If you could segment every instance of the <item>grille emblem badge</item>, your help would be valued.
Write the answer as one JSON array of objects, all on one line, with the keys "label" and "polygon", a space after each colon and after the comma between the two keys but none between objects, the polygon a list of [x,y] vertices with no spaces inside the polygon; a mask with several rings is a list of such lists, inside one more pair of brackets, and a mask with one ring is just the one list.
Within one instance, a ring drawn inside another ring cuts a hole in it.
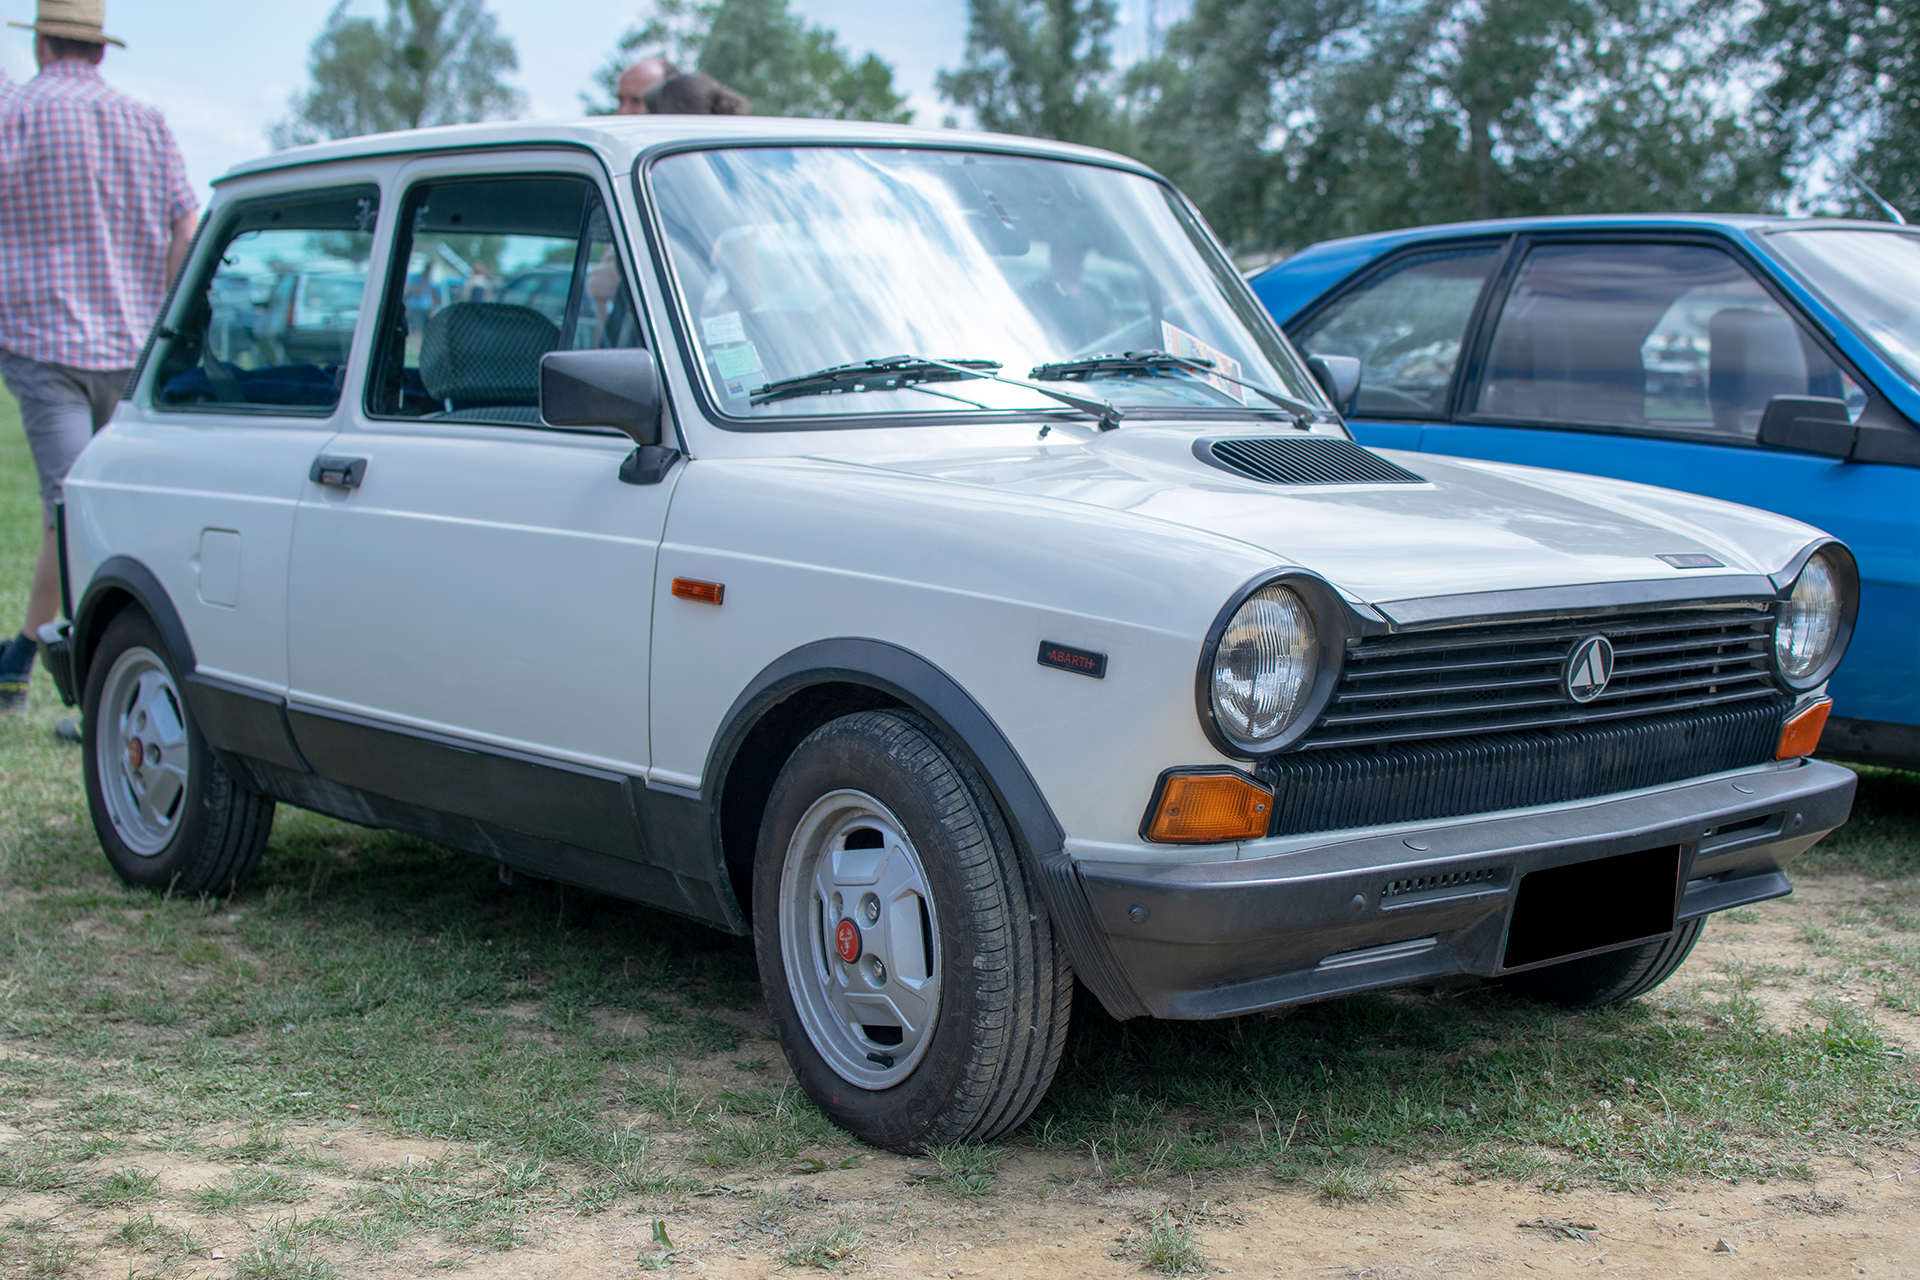
[{"label": "grille emblem badge", "polygon": [[1569,659],[1563,684],[1566,695],[1574,702],[1580,704],[1590,703],[1605,692],[1613,673],[1615,655],[1612,645],[1604,636],[1595,635],[1588,638],[1575,647]]}]

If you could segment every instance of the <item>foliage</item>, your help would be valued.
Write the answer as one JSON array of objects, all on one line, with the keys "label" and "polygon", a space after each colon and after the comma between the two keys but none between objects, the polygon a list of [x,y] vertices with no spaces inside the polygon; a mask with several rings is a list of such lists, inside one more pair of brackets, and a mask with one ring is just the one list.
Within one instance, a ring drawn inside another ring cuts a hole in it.
[{"label": "foliage", "polygon": [[1109,39],[1117,20],[1114,0],[969,0],[970,25],[965,61],[959,70],[938,75],[940,94],[957,105],[971,109],[980,126],[993,131],[1126,149],[1130,141],[1126,118],[1111,92],[1112,60]]},{"label": "foliage", "polygon": [[347,0],[339,0],[311,48],[309,67],[313,87],[291,98],[289,117],[268,131],[275,148],[386,131],[509,117],[522,107],[522,95],[502,80],[519,65],[512,41],[500,33],[483,0],[388,0],[385,21],[347,15]]},{"label": "foliage", "polygon": [[658,0],[647,20],[626,32],[596,77],[601,97],[582,96],[588,110],[600,114],[611,112],[615,86],[623,69],[640,56],[657,52],[677,66],[706,74],[749,97],[754,114],[810,118],[912,122],[905,96],[894,90],[891,67],[871,53],[855,61],[830,29],[808,26],[781,0]]},{"label": "foliage", "polygon": [[1420,223],[1548,213],[1765,209],[1783,188],[1784,150],[1774,132],[1734,109],[1731,65],[1722,55],[1733,29],[1722,0],[1205,0],[1170,35],[1166,55],[1133,71],[1129,82],[1146,157],[1184,182],[1231,242],[1296,246],[1327,237]]},{"label": "foliage", "polygon": [[[1802,135],[1806,158],[1821,150],[1854,151],[1854,167],[1879,194],[1908,217],[1920,219],[1920,0],[1767,0],[1749,33],[1749,51],[1775,69],[1767,94]],[[1851,183],[1834,190],[1834,203],[1857,216],[1884,217],[1877,204]]]}]

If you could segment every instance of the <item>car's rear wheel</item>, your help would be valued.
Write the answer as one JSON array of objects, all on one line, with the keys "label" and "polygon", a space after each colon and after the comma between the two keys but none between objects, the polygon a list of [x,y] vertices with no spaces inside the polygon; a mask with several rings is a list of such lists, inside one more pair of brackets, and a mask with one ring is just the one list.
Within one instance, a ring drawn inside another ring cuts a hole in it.
[{"label": "car's rear wheel", "polygon": [[181,690],[181,678],[157,628],[142,610],[130,606],[113,619],[89,663],[84,697],[83,760],[89,807],[98,837],[113,869],[128,884],[189,894],[230,894],[242,883],[264,849],[272,824],[274,802],[241,786],[221,766],[197,726]]},{"label": "car's rear wheel", "polygon": [[1571,1009],[1591,1008],[1621,1003],[1649,992],[1673,974],[1684,963],[1703,932],[1706,916],[1680,924],[1671,935],[1641,944],[1503,977],[1499,981],[1507,990],[1526,998]]},{"label": "car's rear wheel", "polygon": [[774,785],[760,834],[753,889],[756,946],[765,994],[786,1056],[804,1090],[837,1124],[876,1146],[908,1153],[939,1143],[996,1137],[1020,1124],[1040,1101],[1057,1067],[1071,1005],[1072,977],[1020,865],[1002,817],[978,774],[931,723],[906,711],[851,714],[819,728],[794,751]]}]

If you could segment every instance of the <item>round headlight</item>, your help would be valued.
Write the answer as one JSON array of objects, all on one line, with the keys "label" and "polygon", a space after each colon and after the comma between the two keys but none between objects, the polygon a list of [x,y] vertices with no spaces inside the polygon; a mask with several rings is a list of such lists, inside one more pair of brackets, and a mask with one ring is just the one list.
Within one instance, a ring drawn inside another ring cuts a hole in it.
[{"label": "round headlight", "polygon": [[1258,745],[1280,736],[1293,721],[1312,691],[1317,664],[1317,641],[1312,617],[1302,598],[1285,586],[1273,585],[1257,591],[1243,603],[1230,620],[1214,652],[1211,679],[1211,702],[1220,730],[1243,744]]},{"label": "round headlight", "polygon": [[1791,682],[1803,681],[1819,669],[1826,660],[1840,632],[1842,613],[1841,595],[1836,576],[1825,555],[1817,552],[1803,568],[1779,617],[1775,632],[1775,658],[1781,674]]}]

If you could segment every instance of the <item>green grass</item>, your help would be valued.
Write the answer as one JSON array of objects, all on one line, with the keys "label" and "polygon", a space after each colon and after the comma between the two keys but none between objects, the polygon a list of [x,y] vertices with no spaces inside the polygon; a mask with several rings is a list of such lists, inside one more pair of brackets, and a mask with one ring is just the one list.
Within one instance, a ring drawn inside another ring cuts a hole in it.
[{"label": "green grass", "polygon": [[[642,907],[555,885],[501,886],[488,864],[414,840],[282,808],[257,876],[232,899],[185,900],[128,891],[107,872],[82,801],[77,750],[52,738],[58,703],[42,674],[27,714],[0,720],[0,1120],[24,1135],[0,1150],[0,1272],[59,1276],[110,1250],[115,1274],[166,1274],[208,1246],[191,1213],[248,1222],[234,1274],[266,1278],[358,1274],[360,1260],[408,1247],[451,1260],[512,1248],[559,1217],[621,1211],[656,1217],[691,1195],[749,1197],[745,1233],[793,1268],[860,1268],[881,1245],[810,1201],[768,1197],[756,1189],[858,1164],[861,1152],[797,1092],[765,1031],[750,944]],[[1028,1145],[1077,1154],[1087,1176],[1151,1188],[1213,1173],[1269,1173],[1338,1203],[1392,1196],[1410,1162],[1544,1186],[1652,1187],[1705,1178],[1797,1178],[1817,1155],[1911,1142],[1920,1126],[1920,1083],[1874,1018],[1920,1012],[1920,779],[1868,771],[1855,822],[1804,861],[1805,873],[1870,877],[1857,902],[1808,924],[1809,970],[1827,993],[1810,1024],[1782,1031],[1762,1021],[1761,990],[1787,970],[1756,961],[1686,991],[1672,986],[1626,1008],[1573,1017],[1475,987],[1376,994],[1224,1023],[1114,1022],[1083,997],[1054,1090],[1011,1144],[943,1148],[906,1192],[925,1207],[1001,1196],[1005,1152]],[[0,629],[22,609],[38,518],[30,464],[7,399],[0,399]],[[425,1159],[354,1166],[314,1137],[344,1128],[415,1146]],[[1200,1256],[1189,1225],[1169,1218],[1135,1253],[1170,1275]],[[168,1194],[152,1171],[171,1159],[221,1168],[194,1191]],[[47,1225],[50,1204],[94,1225],[84,1243]],[[1748,928],[1768,907],[1749,909],[1713,927]],[[645,1257],[664,1267],[680,1256],[665,1242]]]}]

